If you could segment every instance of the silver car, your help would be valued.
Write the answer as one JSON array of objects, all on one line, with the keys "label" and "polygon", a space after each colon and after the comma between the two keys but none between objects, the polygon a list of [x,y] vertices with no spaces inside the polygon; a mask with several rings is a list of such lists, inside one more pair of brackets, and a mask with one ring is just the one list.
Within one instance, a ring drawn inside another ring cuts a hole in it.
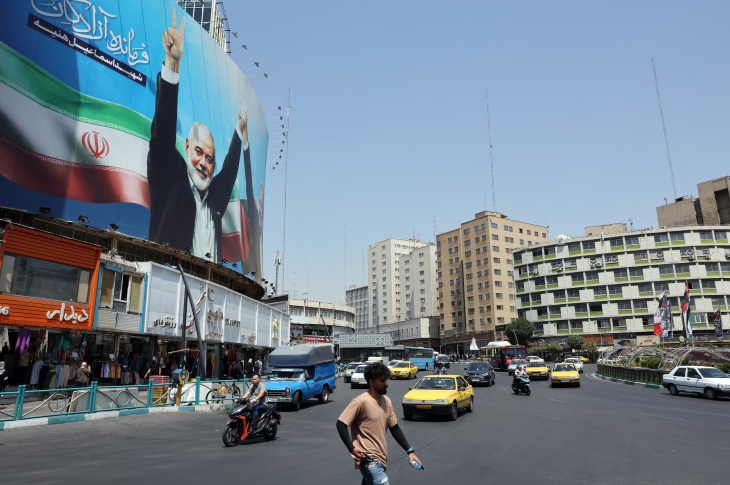
[{"label": "silver car", "polygon": [[583,369],[584,365],[582,361],[578,358],[576,357],[572,357],[570,358],[565,358],[564,362],[573,364],[575,367],[579,372],[579,373],[583,373]]},{"label": "silver car", "polygon": [[678,366],[669,373],[663,376],[663,386],[673,395],[677,395],[681,392],[697,394],[702,394],[709,399],[715,399],[720,396],[730,396],[730,377],[718,369],[713,367],[701,366]]},{"label": "silver car", "polygon": [[351,389],[355,389],[359,387],[368,387],[368,384],[366,380],[364,375],[367,365],[363,364],[359,364],[355,369],[351,376],[351,380],[350,381],[351,385]]},{"label": "silver car", "polygon": [[345,370],[344,375],[344,382],[347,383],[351,381],[351,377],[353,373],[358,366],[363,365],[361,362],[354,362],[356,363],[352,363],[348,364]]},{"label": "silver car", "polygon": [[516,370],[519,365],[525,365],[526,367],[526,360],[522,359],[513,359],[508,367],[507,372],[508,370],[508,375],[514,375],[515,370]]}]

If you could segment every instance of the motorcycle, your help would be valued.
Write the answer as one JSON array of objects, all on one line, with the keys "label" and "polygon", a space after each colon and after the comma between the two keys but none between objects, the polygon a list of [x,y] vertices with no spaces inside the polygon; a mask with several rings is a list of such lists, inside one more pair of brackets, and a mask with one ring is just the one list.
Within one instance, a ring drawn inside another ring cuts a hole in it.
[{"label": "motorcycle", "polygon": [[519,378],[519,383],[515,384],[513,380],[512,389],[517,396],[520,392],[524,392],[529,397],[531,393],[530,388],[530,380],[528,376],[523,376]]},{"label": "motorcycle", "polygon": [[439,362],[435,367],[434,370],[434,374],[437,375],[441,375],[446,374],[446,368],[443,364]]},{"label": "motorcycle", "polygon": [[281,419],[281,415],[276,410],[276,403],[266,404],[266,410],[260,412],[257,421],[255,429],[252,433],[249,433],[253,405],[247,398],[238,400],[232,407],[229,412],[229,416],[230,420],[227,424],[222,437],[225,446],[230,447],[237,445],[238,442],[250,438],[262,437],[267,441],[273,440],[276,436]]}]

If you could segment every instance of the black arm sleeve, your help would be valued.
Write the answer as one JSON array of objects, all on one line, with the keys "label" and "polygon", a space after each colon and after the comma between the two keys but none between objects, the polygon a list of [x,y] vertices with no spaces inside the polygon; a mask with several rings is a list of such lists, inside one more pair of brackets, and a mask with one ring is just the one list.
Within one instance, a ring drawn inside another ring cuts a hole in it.
[{"label": "black arm sleeve", "polygon": [[354,447],[348,432],[348,426],[338,419],[336,426],[341,439],[345,445],[348,449],[351,454],[354,449]]},{"label": "black arm sleeve", "polygon": [[398,424],[397,424],[389,429],[393,437],[396,441],[404,450],[408,450],[411,447],[408,442],[405,436],[400,428]]}]

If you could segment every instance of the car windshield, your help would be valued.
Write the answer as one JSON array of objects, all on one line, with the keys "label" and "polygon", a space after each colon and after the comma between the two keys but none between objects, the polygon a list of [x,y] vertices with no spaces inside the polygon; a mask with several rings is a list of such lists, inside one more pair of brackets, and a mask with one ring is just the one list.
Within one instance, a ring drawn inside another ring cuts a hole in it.
[{"label": "car windshield", "polygon": [[575,371],[575,367],[571,364],[556,364],[553,370],[558,372],[565,371]]},{"label": "car windshield", "polygon": [[356,363],[352,363],[347,366],[347,369],[354,369],[361,365],[362,364]]},{"label": "car windshield", "polygon": [[291,370],[274,370],[270,376],[268,380],[293,380],[297,381],[300,380],[304,380],[304,371],[300,369],[295,369]]},{"label": "car windshield", "polygon": [[364,365],[360,365],[355,369],[355,373],[364,373],[366,368],[366,366]]},{"label": "car windshield", "polygon": [[531,362],[527,364],[527,367],[544,367],[544,365],[543,363],[535,362]]},{"label": "car windshield", "polygon": [[706,378],[728,378],[728,376],[724,373],[718,369],[714,368],[700,368],[699,371],[702,376]]},{"label": "car windshield", "polygon": [[397,364],[398,362],[397,360],[393,360],[388,363],[388,366],[393,366]]},{"label": "car windshield", "polygon": [[454,390],[455,386],[454,379],[452,378],[427,377],[420,380],[413,389],[426,389],[449,390]]},{"label": "car windshield", "polygon": [[512,361],[512,363],[518,365],[522,365],[526,364],[526,361],[522,359],[516,359]]},{"label": "car windshield", "polygon": [[488,371],[490,366],[486,363],[471,363],[468,367],[467,371]]},{"label": "car windshield", "polygon": [[409,367],[409,363],[405,362],[400,362],[395,365],[396,368],[407,368]]}]

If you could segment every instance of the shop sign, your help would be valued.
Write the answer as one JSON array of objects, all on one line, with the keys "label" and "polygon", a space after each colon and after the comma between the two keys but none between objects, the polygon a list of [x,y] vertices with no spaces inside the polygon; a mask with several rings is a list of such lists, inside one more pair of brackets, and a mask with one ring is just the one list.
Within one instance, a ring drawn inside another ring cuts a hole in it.
[{"label": "shop sign", "polygon": [[0,306],[0,315],[7,316],[10,314],[10,307],[8,306],[4,307]]},{"label": "shop sign", "polygon": [[177,324],[171,316],[167,316],[167,317],[155,319],[153,322],[154,326],[158,327],[177,328]]},{"label": "shop sign", "polygon": [[226,317],[224,321],[226,326],[239,327],[240,327],[241,323],[240,321],[227,318]]},{"label": "shop sign", "polygon": [[73,324],[80,323],[87,321],[89,317],[85,309],[81,309],[81,314],[76,313],[73,305],[69,305],[70,313],[66,313],[66,304],[62,302],[60,310],[47,311],[46,314],[48,320],[52,320],[57,317],[60,322],[69,321]]},{"label": "shop sign", "polygon": [[318,336],[304,336],[304,342],[307,344],[321,344],[332,343],[332,337]]}]

